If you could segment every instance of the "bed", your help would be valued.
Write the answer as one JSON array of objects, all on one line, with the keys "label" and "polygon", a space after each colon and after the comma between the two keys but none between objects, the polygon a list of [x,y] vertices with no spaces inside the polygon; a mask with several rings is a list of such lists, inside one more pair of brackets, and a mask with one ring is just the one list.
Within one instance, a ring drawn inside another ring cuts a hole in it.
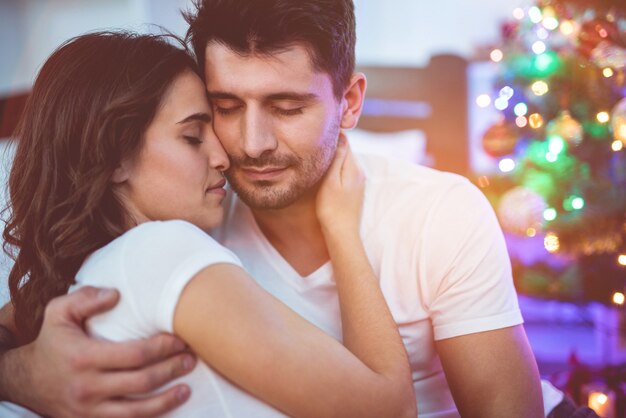
[{"label": "bed", "polygon": [[425,139],[425,149],[426,155],[422,161],[417,161],[445,171],[449,171],[465,175],[469,174],[468,118],[467,102],[467,62],[462,58],[451,55],[438,55],[432,57],[428,65],[422,68],[408,67],[388,67],[360,66],[357,70],[366,74],[368,85],[363,114],[357,127],[362,131],[379,133],[381,141],[395,138],[394,133],[410,131],[419,131]]},{"label": "bed", "polygon": [[[367,93],[362,116],[357,129],[347,134],[354,142],[357,150],[381,154],[394,158],[402,158],[443,170],[469,175],[468,117],[467,102],[467,62],[458,56],[450,55],[437,55],[432,57],[428,65],[424,67],[397,67],[363,66],[356,68],[366,74],[368,81]],[[25,91],[0,98],[0,138],[9,137],[14,130],[28,95]]]}]

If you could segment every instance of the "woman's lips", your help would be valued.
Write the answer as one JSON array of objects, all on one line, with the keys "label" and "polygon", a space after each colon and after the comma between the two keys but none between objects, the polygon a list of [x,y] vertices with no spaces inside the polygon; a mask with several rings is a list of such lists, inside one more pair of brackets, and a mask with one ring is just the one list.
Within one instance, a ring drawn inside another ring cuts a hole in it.
[{"label": "woman's lips", "polygon": [[206,189],[206,193],[208,193],[217,194],[221,196],[225,196],[226,195],[226,191],[224,188],[226,182],[223,178],[222,180]]},{"label": "woman's lips", "polygon": [[275,179],[286,171],[287,167],[266,167],[264,168],[241,168],[241,172],[247,177],[252,180],[259,181],[265,180],[266,181]]}]

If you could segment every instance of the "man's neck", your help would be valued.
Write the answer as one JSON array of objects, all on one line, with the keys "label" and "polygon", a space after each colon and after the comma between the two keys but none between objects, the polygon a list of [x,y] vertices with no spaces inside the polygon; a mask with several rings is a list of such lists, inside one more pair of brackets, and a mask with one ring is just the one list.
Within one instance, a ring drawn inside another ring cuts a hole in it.
[{"label": "man's neck", "polygon": [[310,275],[330,259],[328,254],[315,209],[315,195],[306,195],[286,208],[275,210],[264,210],[252,209],[253,215],[260,229],[270,243],[293,268],[303,277]]}]

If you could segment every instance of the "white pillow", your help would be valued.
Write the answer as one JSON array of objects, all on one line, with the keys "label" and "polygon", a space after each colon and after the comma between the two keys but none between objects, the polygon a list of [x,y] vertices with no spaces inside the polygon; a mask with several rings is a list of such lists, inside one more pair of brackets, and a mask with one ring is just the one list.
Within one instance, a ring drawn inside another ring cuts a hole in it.
[{"label": "white pillow", "polygon": [[388,158],[400,160],[429,166],[430,160],[426,153],[426,139],[424,133],[419,130],[409,130],[393,132],[377,132],[364,130],[356,128],[351,130],[345,131],[349,142],[353,150],[358,153],[379,155]]}]

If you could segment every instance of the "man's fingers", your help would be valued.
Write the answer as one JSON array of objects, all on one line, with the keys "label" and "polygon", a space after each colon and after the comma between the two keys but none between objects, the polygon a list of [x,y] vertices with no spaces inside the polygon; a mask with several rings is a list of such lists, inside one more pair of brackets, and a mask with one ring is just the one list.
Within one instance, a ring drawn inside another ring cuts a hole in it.
[{"label": "man's fingers", "polygon": [[118,343],[114,342],[93,341],[93,350],[90,350],[89,357],[95,366],[110,369],[133,369],[145,367],[160,362],[169,361],[172,356],[182,353],[186,348],[184,342],[175,336],[167,334],[160,334],[146,339]]},{"label": "man's fingers", "polygon": [[165,361],[157,363],[143,369],[127,371],[118,371],[110,372],[100,378],[99,388],[102,392],[107,394],[109,398],[123,397],[129,395],[141,395],[152,392],[173,380],[190,372],[196,364],[196,360],[191,354],[185,353],[170,358]]},{"label": "man's fingers", "polygon": [[87,286],[72,293],[58,297],[49,302],[46,308],[46,317],[55,322],[70,322],[74,324],[81,324],[86,319],[92,316],[110,309],[117,304],[119,297],[119,293],[113,289],[103,289]]},{"label": "man's fingers", "polygon": [[189,387],[185,385],[177,385],[161,393],[145,398],[134,400],[122,400],[110,401],[100,405],[95,416],[105,418],[111,417],[128,418],[143,418],[159,416],[179,406],[189,399],[191,392]]}]

